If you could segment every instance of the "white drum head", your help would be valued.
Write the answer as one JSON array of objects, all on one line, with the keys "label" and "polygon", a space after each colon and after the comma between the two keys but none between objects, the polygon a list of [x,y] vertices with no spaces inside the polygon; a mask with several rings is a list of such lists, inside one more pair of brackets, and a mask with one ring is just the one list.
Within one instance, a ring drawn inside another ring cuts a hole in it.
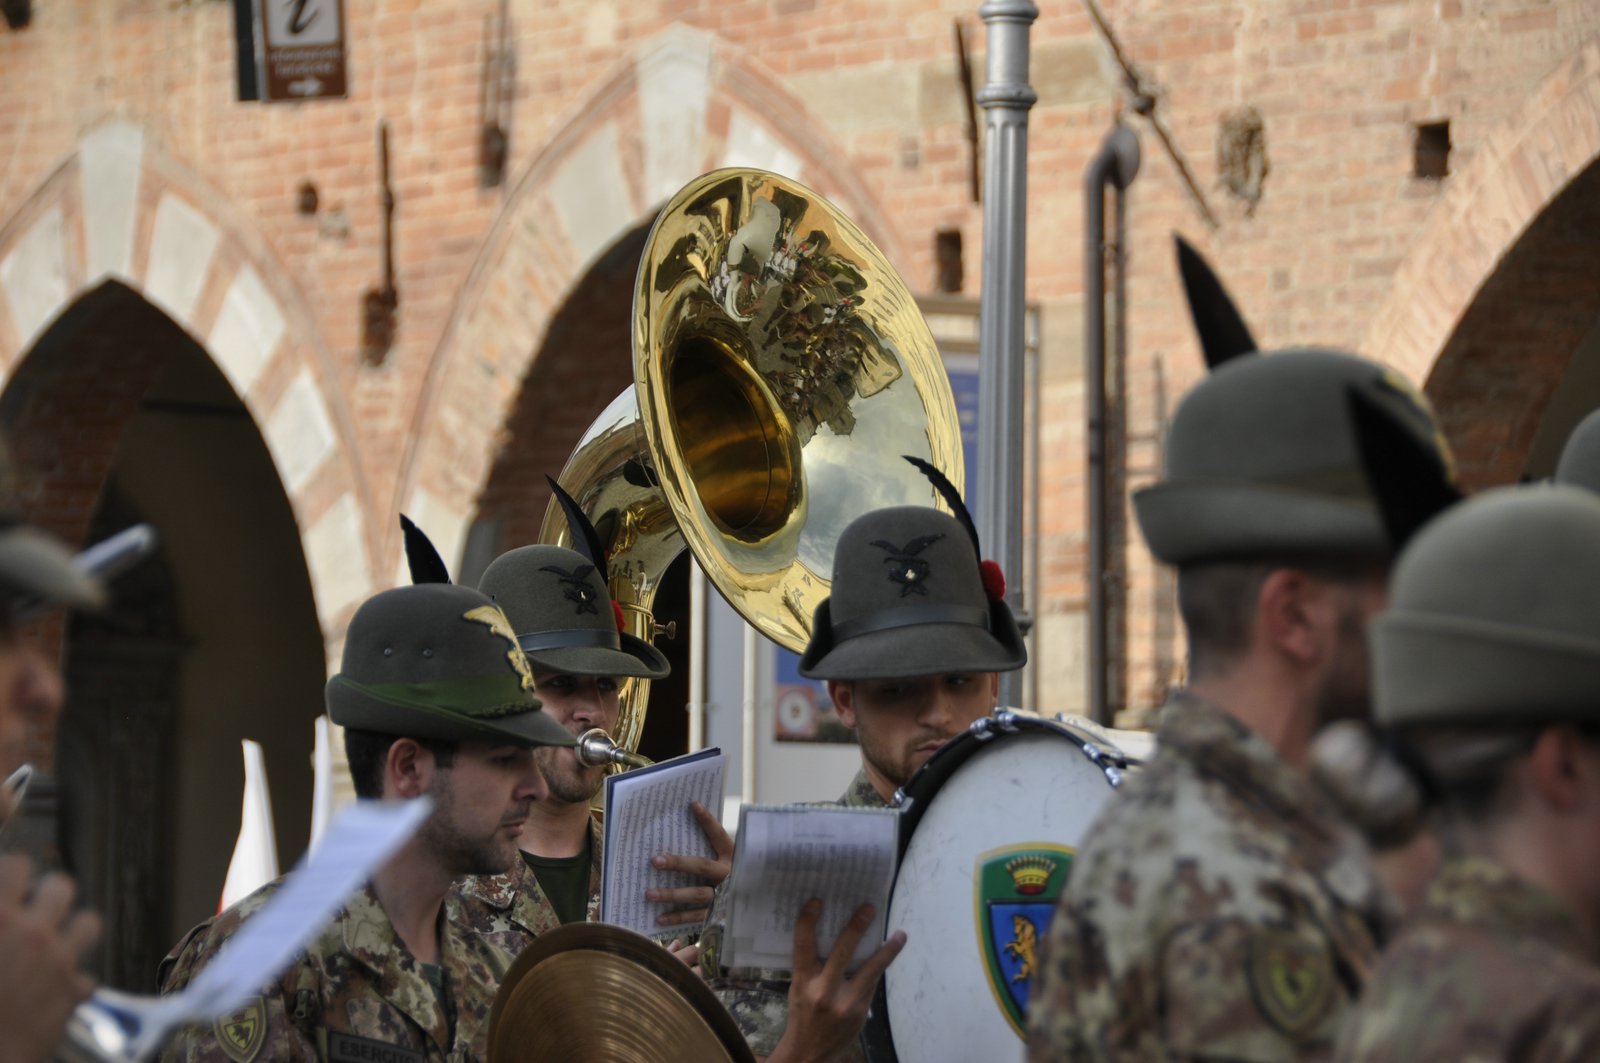
[{"label": "white drum head", "polygon": [[887,926],[907,931],[907,945],[885,976],[886,1015],[897,1057],[906,1063],[1014,1058],[1024,1036],[1029,995],[1038,983],[1037,958],[1074,852],[1114,785],[1106,772],[1086,756],[1081,741],[1063,730],[1049,724],[985,739],[925,803],[899,868]]}]

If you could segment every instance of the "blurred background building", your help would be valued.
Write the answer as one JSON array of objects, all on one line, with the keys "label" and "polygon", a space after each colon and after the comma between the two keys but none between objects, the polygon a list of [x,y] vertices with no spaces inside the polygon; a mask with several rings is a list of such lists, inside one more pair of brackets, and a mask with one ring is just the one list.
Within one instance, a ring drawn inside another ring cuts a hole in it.
[{"label": "blurred background building", "polygon": [[[351,611],[366,595],[405,579],[396,512],[414,517],[466,581],[500,550],[536,539],[554,474],[592,418],[628,383],[633,270],[657,207],[687,179],[721,165],[759,165],[803,180],[855,219],[898,267],[953,353],[969,347],[981,275],[980,156],[963,64],[982,82],[984,31],[970,0],[343,0],[344,96],[283,103],[243,99],[235,6],[219,0],[3,0],[0,63],[0,427],[14,440],[31,518],[78,543],[142,518],[162,533],[162,556],[124,583],[118,610],[38,632],[61,652],[72,689],[59,740],[33,751],[56,781],[32,801],[32,832],[53,841],[112,921],[103,969],[114,984],[143,989],[176,934],[214,910],[239,819],[240,737],[265,746],[284,864],[303,850],[311,807],[311,729]],[[1439,410],[1469,487],[1546,475],[1568,428],[1600,401],[1600,8],[1591,0],[1104,0],[1101,29],[1082,0],[1044,3],[1033,29],[1026,293],[1036,321],[1036,448],[1025,595],[1037,622],[1027,698],[1047,712],[1085,707],[1083,175],[1089,159],[1118,119],[1142,137],[1144,167],[1127,195],[1127,357],[1112,364],[1115,481],[1132,488],[1154,476],[1173,399],[1203,371],[1172,265],[1171,232],[1186,233],[1217,265],[1264,346],[1313,341],[1362,350],[1424,388]],[[1182,676],[1173,593],[1133,533],[1111,558],[1113,704],[1133,724]],[[765,797],[828,796],[850,775],[848,749],[774,743],[778,708],[760,703],[756,772]],[[715,697],[705,707],[708,735],[737,746],[740,706]],[[683,713],[656,710],[655,754],[684,747]],[[338,15],[332,0],[265,0],[300,18]],[[664,611],[687,609],[688,564],[659,599]],[[684,704],[688,688],[661,684],[657,704]],[[388,226],[379,126],[387,126]],[[306,73],[296,94],[330,88]]]}]

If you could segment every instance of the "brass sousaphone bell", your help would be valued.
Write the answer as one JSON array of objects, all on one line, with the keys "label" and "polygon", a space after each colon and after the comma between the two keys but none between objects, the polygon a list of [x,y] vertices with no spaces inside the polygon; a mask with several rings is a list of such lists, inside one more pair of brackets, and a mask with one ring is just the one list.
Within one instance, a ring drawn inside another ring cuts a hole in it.
[{"label": "brass sousaphone bell", "polygon": [[[755,169],[723,169],[693,180],[668,202],[653,225],[637,272],[633,319],[633,382],[588,429],[559,478],[590,518],[610,556],[610,594],[622,607],[628,632],[649,640],[658,633],[651,608],[661,580],[686,543],[719,592],[760,632],[793,651],[804,649],[816,605],[829,594],[834,545],[845,526],[866,511],[898,504],[940,505],[929,482],[899,456],[906,453],[930,461],[961,486],[962,449],[953,395],[932,335],[907,289],[869,238],[827,202],[793,180]],[[627,679],[615,739],[622,748],[636,751],[643,726],[649,680]],[[567,522],[554,501],[546,515],[540,541],[570,546]]]}]

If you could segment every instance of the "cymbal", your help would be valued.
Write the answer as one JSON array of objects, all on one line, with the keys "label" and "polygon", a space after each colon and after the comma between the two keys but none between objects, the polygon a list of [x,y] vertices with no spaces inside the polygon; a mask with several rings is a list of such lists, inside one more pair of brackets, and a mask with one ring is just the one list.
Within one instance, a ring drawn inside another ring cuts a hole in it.
[{"label": "cymbal", "polygon": [[490,1017],[488,1063],[534,1063],[590,1060],[607,1063],[754,1063],[754,1058],[736,1023],[694,971],[649,938],[609,924],[568,924],[539,936],[511,965],[495,998]]}]

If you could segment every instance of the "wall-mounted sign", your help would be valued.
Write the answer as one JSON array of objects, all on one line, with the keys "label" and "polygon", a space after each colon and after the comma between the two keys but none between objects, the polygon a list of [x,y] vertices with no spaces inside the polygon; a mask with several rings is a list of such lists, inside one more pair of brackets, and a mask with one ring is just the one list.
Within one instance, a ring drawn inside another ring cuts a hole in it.
[{"label": "wall-mounted sign", "polygon": [[260,38],[261,98],[270,101],[291,101],[346,96],[346,54],[342,0],[255,0]]}]

